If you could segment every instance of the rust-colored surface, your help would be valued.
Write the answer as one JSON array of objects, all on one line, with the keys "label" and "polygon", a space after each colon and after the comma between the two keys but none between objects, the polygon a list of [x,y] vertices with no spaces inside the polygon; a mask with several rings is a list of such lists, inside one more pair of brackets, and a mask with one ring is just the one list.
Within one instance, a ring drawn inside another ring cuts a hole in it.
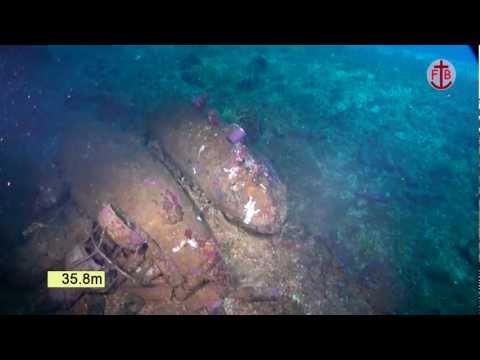
[{"label": "rust-colored surface", "polygon": [[[122,133],[98,123],[92,122],[71,131],[65,138],[60,165],[63,173],[69,185],[72,197],[81,209],[92,219],[96,219],[110,240],[126,250],[133,251],[143,240],[148,244],[143,265],[137,269],[142,276],[142,282],[151,282],[161,274],[171,287],[190,296],[192,292],[198,291],[206,282],[215,282],[210,273],[214,267],[221,266],[221,258],[218,253],[215,239],[206,223],[200,220],[198,211],[167,170],[161,163],[153,158],[143,145],[140,138]],[[125,268],[129,268],[129,260],[116,257]],[[119,218],[113,209],[120,209],[124,217]],[[132,257],[137,263],[138,257]]]},{"label": "rust-colored surface", "polygon": [[230,219],[253,231],[269,234],[279,232],[287,216],[286,187],[281,182],[272,167],[262,160],[246,145],[240,143],[232,144],[226,139],[231,127],[216,126],[209,123],[206,115],[198,112],[188,104],[173,103],[164,106],[155,114],[151,116],[149,124],[149,134],[153,149],[160,149],[162,157],[171,169],[179,170],[179,176],[184,176],[193,184],[200,188],[215,205]]}]

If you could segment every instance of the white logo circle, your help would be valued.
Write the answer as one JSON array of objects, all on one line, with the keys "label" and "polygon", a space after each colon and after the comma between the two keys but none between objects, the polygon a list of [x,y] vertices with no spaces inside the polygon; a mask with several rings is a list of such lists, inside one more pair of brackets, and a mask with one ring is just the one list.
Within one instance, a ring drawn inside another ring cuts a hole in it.
[{"label": "white logo circle", "polygon": [[446,90],[452,87],[455,81],[456,77],[456,72],[455,68],[452,63],[447,60],[443,59],[437,59],[431,63],[427,70],[427,80],[431,87],[437,90]]}]

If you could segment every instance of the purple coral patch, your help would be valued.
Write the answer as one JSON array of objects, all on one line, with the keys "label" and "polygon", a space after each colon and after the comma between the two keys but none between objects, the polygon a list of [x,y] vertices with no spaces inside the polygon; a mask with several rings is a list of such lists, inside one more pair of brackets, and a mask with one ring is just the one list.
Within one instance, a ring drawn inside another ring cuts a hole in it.
[{"label": "purple coral patch", "polygon": [[242,143],[245,139],[246,135],[246,133],[243,128],[236,124],[234,124],[229,131],[227,138],[232,144]]}]

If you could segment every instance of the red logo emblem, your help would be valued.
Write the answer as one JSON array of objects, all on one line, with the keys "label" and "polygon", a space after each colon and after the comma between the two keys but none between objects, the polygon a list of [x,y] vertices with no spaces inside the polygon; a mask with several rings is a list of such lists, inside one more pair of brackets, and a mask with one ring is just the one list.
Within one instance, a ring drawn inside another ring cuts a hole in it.
[{"label": "red logo emblem", "polygon": [[444,59],[438,59],[431,63],[427,70],[427,79],[429,83],[434,89],[439,90],[445,90],[449,88],[454,84],[456,76],[456,71],[453,65],[448,61]]}]

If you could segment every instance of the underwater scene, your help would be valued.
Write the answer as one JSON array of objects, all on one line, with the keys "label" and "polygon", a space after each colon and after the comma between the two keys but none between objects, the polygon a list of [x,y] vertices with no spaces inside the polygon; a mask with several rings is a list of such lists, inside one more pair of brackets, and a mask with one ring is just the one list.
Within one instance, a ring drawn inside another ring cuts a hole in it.
[{"label": "underwater scene", "polygon": [[[368,314],[478,314],[478,61],[468,46],[286,45],[60,45],[52,46],[0,46],[0,314],[172,314],[273,315],[286,314],[333,315]],[[446,62],[451,66],[447,77],[436,80]]]}]

